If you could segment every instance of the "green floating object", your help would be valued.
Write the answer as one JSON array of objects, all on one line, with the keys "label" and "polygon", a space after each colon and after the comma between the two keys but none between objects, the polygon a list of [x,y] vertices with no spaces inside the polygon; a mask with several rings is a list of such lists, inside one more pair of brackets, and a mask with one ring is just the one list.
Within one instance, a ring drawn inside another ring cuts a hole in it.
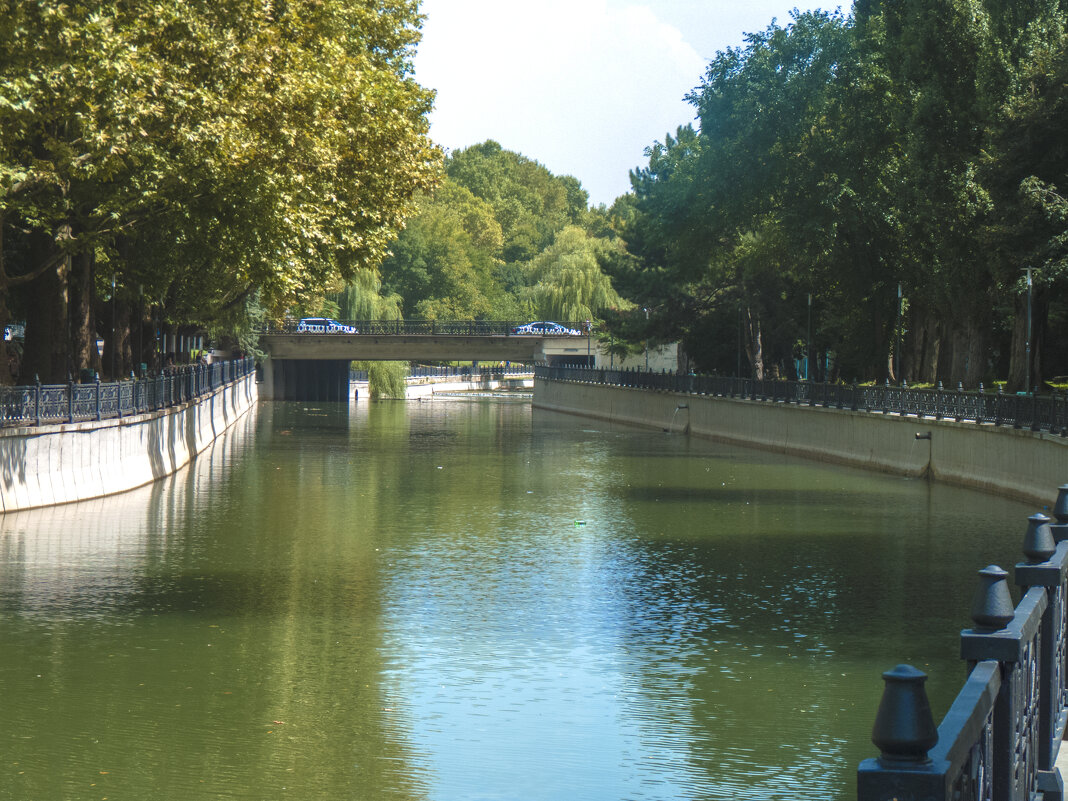
[{"label": "green floating object", "polygon": [[576,520],[575,519],[574,524],[576,527],[581,526],[585,526],[587,521],[583,520]]}]

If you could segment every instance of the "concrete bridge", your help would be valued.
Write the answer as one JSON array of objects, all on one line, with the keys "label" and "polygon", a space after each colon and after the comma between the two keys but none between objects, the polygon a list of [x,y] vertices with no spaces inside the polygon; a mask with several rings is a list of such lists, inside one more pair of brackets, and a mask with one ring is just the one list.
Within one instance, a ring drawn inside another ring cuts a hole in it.
[{"label": "concrete bridge", "polygon": [[[471,361],[587,365],[592,363],[598,347],[592,336],[578,335],[512,334],[519,324],[510,322],[462,321],[445,322],[415,321],[355,321],[337,324],[337,331],[297,331],[298,324],[269,328],[261,332],[260,345],[269,356],[263,362],[263,379],[260,396],[266,400],[342,401],[349,397],[349,365],[351,361],[417,361],[428,362]],[[572,324],[565,327],[581,331]],[[355,329],[356,333],[349,333],[344,329]]]}]

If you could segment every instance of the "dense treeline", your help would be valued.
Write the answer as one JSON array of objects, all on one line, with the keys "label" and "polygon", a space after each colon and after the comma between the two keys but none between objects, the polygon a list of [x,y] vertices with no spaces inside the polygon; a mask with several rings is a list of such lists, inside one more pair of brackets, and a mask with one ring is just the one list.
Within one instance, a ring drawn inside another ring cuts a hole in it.
[{"label": "dense treeline", "polygon": [[417,0],[185,0],[169,3],[98,0],[72,5],[0,0],[0,321],[26,319],[26,349],[19,379],[52,381],[115,362],[121,375],[150,358],[156,332],[183,324],[234,335],[262,316],[325,314],[347,319],[458,318],[591,320],[622,355],[627,343],[680,341],[696,369],[790,376],[807,369],[813,379],[966,383],[1007,379],[1014,390],[1068,373],[1068,199],[1068,0],[858,0],[849,16],[814,11],[747,37],[746,46],[717,54],[689,97],[698,120],[650,147],[647,164],[631,174],[632,190],[609,207],[591,208],[580,182],[489,141],[443,156],[426,136],[432,95],[413,80],[411,60],[421,26]]},{"label": "dense treeline", "polygon": [[[426,138],[432,95],[413,80],[411,62],[421,23],[417,0],[183,0],[179,3],[94,0],[71,4],[0,0],[0,327],[13,318],[27,321],[20,381],[60,381],[82,370],[115,364],[120,375],[151,359],[156,330],[187,323],[232,332],[252,317],[298,306],[378,265],[421,191],[431,188],[439,178],[441,153]],[[97,355],[97,336],[106,342],[103,360]]]},{"label": "dense treeline", "polygon": [[[732,372],[741,364],[755,375],[795,375],[811,337],[812,377],[976,384],[1001,378],[1018,389],[1068,371],[1066,286],[1068,156],[1067,3],[1055,0],[1021,3],[1010,0],[858,0],[850,17],[820,12],[795,14],[790,24],[749,36],[745,47],[718,54],[690,97],[700,126],[687,126],[650,148],[648,165],[632,174],[633,196],[617,201],[613,216],[632,257],[607,265],[623,293],[652,311],[647,331],[630,322],[634,334],[680,338],[700,368]],[[1028,336],[1025,267],[1033,272],[1030,372],[1025,357]]]},{"label": "dense treeline", "polygon": [[573,176],[556,176],[539,163],[503,148],[492,140],[448,155],[442,187],[424,197],[418,210],[394,244],[382,267],[384,290],[401,299],[403,316],[424,319],[548,319],[574,321],[599,319],[606,309],[628,305],[614,291],[600,261],[623,252],[622,244],[609,230],[603,210],[588,208],[588,195]]}]

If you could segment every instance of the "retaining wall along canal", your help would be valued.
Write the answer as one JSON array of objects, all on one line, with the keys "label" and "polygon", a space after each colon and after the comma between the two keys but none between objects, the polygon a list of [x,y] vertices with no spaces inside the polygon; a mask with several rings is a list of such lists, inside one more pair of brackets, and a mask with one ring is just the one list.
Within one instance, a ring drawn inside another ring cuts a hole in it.
[{"label": "retaining wall along canal", "polygon": [[64,503],[123,492],[156,480],[181,469],[233,423],[255,405],[258,395],[254,372],[212,392],[182,404],[162,410],[106,420],[0,429],[0,511],[7,512]]},{"label": "retaining wall along canal", "polygon": [[909,476],[922,476],[1044,504],[1052,504],[1056,497],[1055,487],[1068,473],[1068,439],[1044,432],[982,424],[868,412],[639,389],[536,377],[533,407],[581,415],[617,423],[665,430]]}]

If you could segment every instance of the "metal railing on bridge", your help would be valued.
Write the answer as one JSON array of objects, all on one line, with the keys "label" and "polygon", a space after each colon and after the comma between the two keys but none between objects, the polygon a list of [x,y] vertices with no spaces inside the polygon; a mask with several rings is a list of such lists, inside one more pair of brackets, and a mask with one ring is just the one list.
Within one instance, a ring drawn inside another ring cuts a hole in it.
[{"label": "metal railing on bridge", "polygon": [[168,368],[163,374],[152,378],[115,382],[68,383],[55,385],[37,383],[29,386],[0,387],[0,425],[6,427],[66,423],[113,418],[154,411],[181,404],[211,393],[236,380],[255,372],[254,359],[246,359]]},{"label": "metal railing on bridge", "polygon": [[[261,327],[260,333],[265,335],[310,333],[334,335],[430,335],[453,336],[502,336],[525,335],[516,331],[530,321],[495,321],[385,320],[330,321],[333,325],[316,324],[312,327],[306,325],[302,329],[300,320],[287,320],[280,322],[271,322]],[[559,324],[567,329],[581,333],[586,330],[586,323],[565,322]]]},{"label": "metal railing on bridge", "polygon": [[767,379],[763,380],[687,373],[655,372],[560,366],[538,366],[535,377],[653,390],[858,411],[1009,426],[1047,432],[1068,437],[1068,393],[1044,395],[977,391],[935,389],[914,389],[907,386],[835,384]]},{"label": "metal railing on bridge", "polygon": [[1063,785],[1055,765],[1068,719],[1066,632],[1068,585],[1068,485],[1062,485],[1054,508],[1057,524],[1041,513],[1030,517],[1022,548],[1027,561],[1015,566],[1015,581],[1023,596],[1014,609],[1005,571],[993,565],[979,571],[980,583],[971,609],[973,628],[961,631],[961,655],[970,670],[963,687],[936,730],[924,687],[925,673],[903,664],[883,674],[885,685],[871,737],[881,756],[863,761],[858,769],[858,801],[922,800],[927,801],[1025,801],[1062,799]]}]

